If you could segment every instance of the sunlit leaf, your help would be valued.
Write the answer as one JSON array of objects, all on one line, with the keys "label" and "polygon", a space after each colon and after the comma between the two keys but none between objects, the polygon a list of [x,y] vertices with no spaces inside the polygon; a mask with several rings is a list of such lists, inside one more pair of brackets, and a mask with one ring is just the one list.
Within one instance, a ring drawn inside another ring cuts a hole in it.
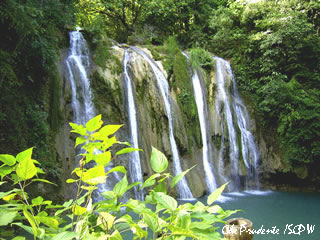
[{"label": "sunlit leaf", "polygon": [[16,158],[14,156],[7,154],[0,154],[0,161],[1,161],[7,165],[9,166],[13,166],[16,162]]},{"label": "sunlit leaf", "polygon": [[30,148],[26,150],[17,154],[16,158],[17,162],[21,162],[26,159],[31,159],[32,154],[33,150],[33,148]]},{"label": "sunlit leaf", "polygon": [[91,132],[98,130],[102,125],[103,123],[101,119],[101,114],[93,118],[88,121],[85,126],[88,131]]},{"label": "sunlit leaf", "polygon": [[126,175],[115,185],[113,190],[117,196],[122,196],[126,191],[127,190],[128,184],[127,176]]},{"label": "sunlit leaf", "polygon": [[32,199],[31,204],[32,202],[32,205],[36,206],[37,205],[41,205],[41,202],[42,204],[44,200],[41,196],[37,196],[39,197]]},{"label": "sunlit leaf", "polygon": [[164,154],[158,150],[156,148],[152,147],[151,160],[150,160],[153,171],[160,173],[166,170],[168,166],[168,161]]},{"label": "sunlit leaf", "polygon": [[177,208],[178,204],[176,200],[173,197],[169,196],[162,192],[155,192],[154,195],[155,198],[158,203],[159,204],[165,208],[171,210],[169,211],[173,211]]},{"label": "sunlit leaf", "polygon": [[86,211],[87,213],[87,209],[78,205],[75,205],[72,210],[75,215],[81,215],[85,213]]},{"label": "sunlit leaf", "polygon": [[18,164],[16,172],[21,181],[23,181],[31,178],[35,176],[37,172],[37,170],[31,158],[27,157],[26,157]]},{"label": "sunlit leaf", "polygon": [[134,151],[143,151],[141,149],[137,148],[133,148],[129,147],[131,148],[126,148],[119,150],[116,154],[116,156],[123,154],[130,153]]},{"label": "sunlit leaf", "polygon": [[191,169],[195,167],[196,166],[194,166],[190,168],[183,172],[182,172],[174,177],[171,182],[170,187],[172,188],[186,175]]},{"label": "sunlit leaf", "polygon": [[112,152],[108,151],[97,155],[95,160],[97,164],[105,166],[107,164],[111,161],[111,153]]},{"label": "sunlit leaf", "polygon": [[5,209],[0,209],[0,226],[6,226],[10,223],[13,222],[13,221],[18,214],[18,212],[16,211],[12,211]]},{"label": "sunlit leaf", "polygon": [[113,168],[107,172],[107,175],[113,172],[118,171],[116,172],[121,172],[125,174],[127,173],[126,169],[122,166],[117,166]]},{"label": "sunlit leaf", "polygon": [[207,200],[207,204],[210,205],[219,198],[225,188],[228,183],[226,183],[224,184],[209,195]]}]

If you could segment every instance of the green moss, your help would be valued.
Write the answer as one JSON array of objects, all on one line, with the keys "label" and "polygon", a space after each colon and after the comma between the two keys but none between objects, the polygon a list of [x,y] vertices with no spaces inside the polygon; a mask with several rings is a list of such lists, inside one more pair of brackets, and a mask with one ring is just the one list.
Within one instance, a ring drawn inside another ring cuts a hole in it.
[{"label": "green moss", "polygon": [[191,144],[192,146],[194,140],[198,147],[202,147],[201,136],[201,132],[199,128],[200,125],[199,122],[196,104],[194,97],[192,85],[190,81],[189,66],[186,57],[180,52],[182,51],[177,51],[174,61],[173,66],[173,81],[171,82],[171,86],[177,93],[177,98],[178,104],[182,112],[183,116],[184,123],[186,124],[186,130],[188,138],[189,149],[191,149]]}]

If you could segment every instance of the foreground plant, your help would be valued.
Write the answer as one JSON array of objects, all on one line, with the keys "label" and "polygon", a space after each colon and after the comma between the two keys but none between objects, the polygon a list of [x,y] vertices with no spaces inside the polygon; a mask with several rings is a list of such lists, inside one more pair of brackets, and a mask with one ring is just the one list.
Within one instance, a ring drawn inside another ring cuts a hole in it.
[{"label": "foreground plant", "polygon": [[[127,178],[127,170],[122,166],[110,167],[110,162],[119,155],[139,150],[131,147],[128,143],[118,142],[114,134],[122,125],[103,125],[100,114],[87,122],[85,126],[71,123],[72,132],[79,134],[75,142],[75,147],[81,146],[79,166],[72,171],[74,178],[68,179],[66,183],[77,184],[77,196],[61,205],[53,205],[51,201],[46,201],[40,196],[30,200],[25,188],[34,181],[51,182],[38,178],[38,174],[44,173],[38,166],[38,162],[32,159],[32,148],[20,153],[16,156],[1,154],[0,159],[2,163],[0,167],[1,185],[6,184],[10,181],[16,188],[6,192],[0,192],[0,199],[4,200],[0,207],[0,227],[8,231],[0,230],[8,235],[15,236],[11,227],[16,226],[23,228],[27,232],[33,235],[34,239],[99,239],[119,240],[127,235],[133,239],[197,239],[201,240],[214,239],[222,239],[214,224],[220,222],[224,223],[224,219],[237,211],[225,211],[217,205],[212,205],[222,192],[226,184],[220,187],[207,198],[207,206],[200,202],[194,204],[188,203],[181,205],[171,196],[167,192],[167,185],[173,188],[190,169],[174,177],[167,173],[168,161],[164,154],[152,147],[151,166],[155,173],[143,183],[136,182],[129,185]],[[116,184],[112,190],[101,193],[104,200],[96,203],[92,202],[92,195],[98,184],[105,184],[109,174],[116,171],[123,173],[123,178]],[[141,189],[149,189],[145,201],[130,199],[126,201],[123,197],[126,192],[139,184]],[[115,144],[121,144],[127,146],[114,154],[111,148]],[[12,238],[16,240],[26,238],[21,236]],[[50,216],[49,212],[55,209],[55,213]]]}]

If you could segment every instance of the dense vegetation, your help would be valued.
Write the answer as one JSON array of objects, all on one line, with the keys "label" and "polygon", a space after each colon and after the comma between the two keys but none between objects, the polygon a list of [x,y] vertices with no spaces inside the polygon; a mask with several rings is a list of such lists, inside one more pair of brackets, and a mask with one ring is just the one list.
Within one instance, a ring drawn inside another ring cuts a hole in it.
[{"label": "dense vegetation", "polygon": [[[128,184],[127,173],[126,169],[122,166],[111,167],[110,163],[115,160],[117,156],[139,150],[131,147],[128,143],[119,142],[114,134],[122,125],[103,125],[100,114],[90,120],[84,125],[70,124],[72,132],[81,135],[76,137],[75,146],[81,146],[82,152],[79,156],[79,166],[72,171],[73,177],[66,181],[70,184],[74,184],[77,191],[75,198],[61,204],[56,205],[40,196],[32,197],[27,193],[27,187],[34,182],[39,181],[53,184],[47,180],[38,177],[44,173],[36,160],[32,159],[33,148],[28,149],[14,156],[9,154],[0,154],[0,185],[12,185],[17,187],[5,192],[0,192],[0,239],[5,240],[1,237],[10,237],[16,240],[25,240],[25,237],[14,231],[14,227],[18,227],[32,235],[34,240],[38,239],[49,240],[69,239],[100,240],[104,239],[113,240],[120,240],[124,237],[134,239],[159,239],[168,240],[177,239],[216,240],[221,239],[216,223],[222,222],[228,217],[237,211],[223,210],[219,205],[212,205],[220,195],[227,184],[226,183],[209,195],[207,199],[207,206],[201,202],[180,204],[167,192],[167,184],[172,189],[191,168],[173,177],[167,172],[168,161],[164,154],[153,147],[150,162],[152,168],[155,173],[142,183],[138,182]],[[116,172],[122,173],[122,179],[116,183],[112,190],[101,192],[102,201],[94,202],[93,192],[98,188],[98,184],[105,184],[109,174]],[[139,185],[140,191],[144,190],[148,192],[145,200],[128,199],[126,194],[129,190]],[[116,144],[127,146],[116,152],[111,149]]]},{"label": "dense vegetation", "polygon": [[[61,120],[58,105],[59,94],[56,72],[56,64],[59,60],[59,50],[68,45],[67,32],[78,25],[84,28],[94,47],[102,35],[112,38],[120,42],[163,45],[168,38],[174,36],[181,49],[205,49],[231,61],[242,95],[253,108],[260,129],[267,129],[263,134],[278,147],[282,158],[287,164],[287,171],[296,166],[306,165],[313,171],[319,167],[320,151],[319,137],[320,133],[320,37],[320,3],[316,0],[281,0],[277,1],[265,0],[184,0],[180,1],[170,0],[48,0],[43,1],[31,0],[3,0],[0,4],[0,28],[1,32],[0,49],[0,151],[12,153],[31,146],[36,146],[34,153],[39,160],[44,160],[53,169],[55,159],[51,139]],[[173,61],[179,60],[179,55],[169,58],[172,71],[181,71]],[[189,101],[186,97],[181,101]],[[31,127],[35,131],[28,131]]]}]

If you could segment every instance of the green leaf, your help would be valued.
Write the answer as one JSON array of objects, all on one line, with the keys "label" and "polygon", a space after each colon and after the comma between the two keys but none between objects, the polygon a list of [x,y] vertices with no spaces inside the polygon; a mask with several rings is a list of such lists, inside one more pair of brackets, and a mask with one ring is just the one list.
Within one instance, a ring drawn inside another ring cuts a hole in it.
[{"label": "green leaf", "polygon": [[26,217],[32,228],[33,234],[36,238],[39,235],[38,228],[36,223],[33,217],[29,212],[30,211],[24,210],[23,209],[23,213],[25,217]]},{"label": "green leaf", "polygon": [[41,205],[42,204],[44,199],[40,196],[39,196],[36,198],[32,199],[31,203],[32,201],[32,205],[37,206],[37,205]]},{"label": "green leaf", "polygon": [[37,178],[38,179],[33,179],[30,181],[35,182],[42,182],[50,184],[57,186],[58,185],[45,179],[41,179]]},{"label": "green leaf", "polygon": [[7,226],[9,223],[13,222],[13,221],[18,214],[18,211],[11,211],[7,209],[0,209],[0,226]]},{"label": "green leaf", "polygon": [[30,157],[26,157],[18,164],[16,172],[21,181],[23,181],[31,178],[35,176],[37,172],[37,170],[31,158]]},{"label": "green leaf", "polygon": [[83,127],[83,125],[79,125],[74,123],[69,123],[69,124],[72,128],[71,132],[77,133],[78,134],[82,136],[88,136],[86,128]]},{"label": "green leaf", "polygon": [[16,237],[15,237],[12,239],[10,240],[26,240],[26,238],[22,236],[18,236]]},{"label": "green leaf", "polygon": [[125,170],[124,166],[117,166],[113,168],[107,172],[107,175],[113,172],[118,171],[116,172],[121,172],[125,174],[127,173],[126,168]]},{"label": "green leaf", "polygon": [[162,175],[159,173],[155,173],[157,174],[154,174],[147,179],[140,188],[140,189],[154,185],[156,182],[157,181],[153,180],[160,176]]},{"label": "green leaf", "polygon": [[121,235],[118,230],[115,230],[110,237],[110,240],[122,240],[123,239]]},{"label": "green leaf", "polygon": [[221,187],[220,187],[214,191],[214,192],[209,195],[207,200],[207,204],[210,205],[219,198],[219,197],[222,193],[228,183],[223,184]]},{"label": "green leaf", "polygon": [[78,205],[75,205],[72,210],[75,215],[81,215],[85,213],[86,211],[87,213],[87,209]]},{"label": "green leaf", "polygon": [[99,138],[102,138],[97,140],[103,140],[109,136],[115,133],[118,129],[122,127],[124,125],[107,125],[103,127],[99,130]]},{"label": "green leaf", "polygon": [[170,187],[172,188],[186,175],[190,170],[196,166],[195,164],[194,166],[190,168],[183,172],[182,172],[174,177],[171,182],[171,183]]},{"label": "green leaf", "polygon": [[143,150],[138,148],[134,148],[128,147],[130,148],[126,148],[119,150],[116,154],[116,156],[123,154],[130,153],[136,151],[141,151]]},{"label": "green leaf", "polygon": [[128,182],[126,174],[114,187],[113,190],[117,196],[122,196],[126,191],[128,186]]},{"label": "green leaf", "polygon": [[14,156],[7,154],[0,154],[0,161],[1,161],[7,165],[9,166],[13,166],[16,162],[16,158]]},{"label": "green leaf", "polygon": [[149,227],[154,233],[159,231],[159,227],[158,218],[156,214],[143,213],[143,220]]},{"label": "green leaf", "polygon": [[55,218],[51,217],[43,216],[35,216],[36,220],[44,224],[53,229],[58,230],[59,223],[58,222]]},{"label": "green leaf", "polygon": [[115,195],[114,191],[106,191],[100,194],[106,199],[112,199],[117,196]]},{"label": "green leaf", "polygon": [[76,140],[75,144],[75,148],[79,145],[84,143],[87,142],[87,138],[80,136],[81,137],[77,137]]},{"label": "green leaf", "polygon": [[78,235],[78,234],[74,232],[62,232],[58,234],[51,239],[52,240],[71,240],[79,236]]},{"label": "green leaf", "polygon": [[169,196],[162,192],[154,192],[154,197],[158,203],[159,204],[163,207],[172,211],[176,210],[176,209],[178,205],[177,201],[173,198]]},{"label": "green leaf", "polygon": [[168,166],[168,161],[164,154],[158,150],[156,148],[152,147],[151,160],[151,166],[154,172],[160,173],[166,170]]},{"label": "green leaf", "polygon": [[166,194],[167,193],[166,184],[165,182],[162,182],[158,184],[154,189],[155,192],[162,192]]},{"label": "green leaf", "polygon": [[0,175],[1,179],[2,179],[13,171],[13,167],[9,166],[4,166],[0,168]]},{"label": "green leaf", "polygon": [[95,185],[105,183],[106,179],[105,170],[104,171],[104,166],[100,165],[98,165],[94,167],[89,169],[88,171],[84,172],[83,173],[82,180],[87,183],[93,185]]},{"label": "green leaf", "polygon": [[16,158],[17,162],[21,162],[26,159],[31,159],[33,148],[30,148],[26,150],[17,154]]},{"label": "green leaf", "polygon": [[88,131],[91,132],[98,130],[101,126],[102,126],[103,122],[101,119],[101,114],[93,118],[88,121],[85,126]]},{"label": "green leaf", "polygon": [[16,225],[24,229],[24,230],[32,235],[33,235],[33,231],[31,227],[23,224],[19,222],[17,223],[12,223],[12,225]]},{"label": "green leaf", "polygon": [[95,160],[95,161],[98,165],[102,165],[104,166],[110,162],[111,160],[111,152],[109,151],[105,152],[104,152],[98,155],[97,156]]},{"label": "green leaf", "polygon": [[78,182],[80,180],[78,179],[79,180],[73,179],[68,179],[67,178],[66,183],[71,183]]}]

